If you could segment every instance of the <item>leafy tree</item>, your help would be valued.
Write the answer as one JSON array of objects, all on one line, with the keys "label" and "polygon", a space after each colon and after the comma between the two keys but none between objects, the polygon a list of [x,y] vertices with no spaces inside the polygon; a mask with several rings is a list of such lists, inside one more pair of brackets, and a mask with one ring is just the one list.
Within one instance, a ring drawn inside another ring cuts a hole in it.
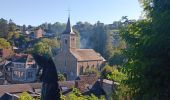
[{"label": "leafy tree", "polygon": [[89,96],[83,96],[82,94],[78,89],[74,88],[73,89],[73,93],[69,94],[69,100],[98,100],[98,96],[97,98],[96,96],[92,94]]},{"label": "leafy tree", "polygon": [[88,67],[90,68],[86,68],[84,73],[82,74],[87,75],[94,74],[99,76],[99,72],[97,68],[92,68]]},{"label": "leafy tree", "polygon": [[8,43],[6,39],[2,38],[0,38],[0,49],[4,48],[5,49],[10,48],[10,44],[9,41]]},{"label": "leafy tree", "polygon": [[49,57],[53,56],[52,55],[51,49],[54,48],[58,48],[59,47],[59,43],[58,43],[57,39],[49,39],[45,38],[43,39],[34,46],[33,51],[35,54],[42,55]]},{"label": "leafy tree", "polygon": [[50,57],[51,55],[51,49],[49,45],[46,43],[40,42],[38,43],[34,46],[33,52],[36,54],[41,55],[42,55]]},{"label": "leafy tree", "polygon": [[101,72],[101,77],[107,79],[108,78],[107,75],[112,73],[113,69],[113,67],[112,67],[107,64],[108,65],[105,65]]},{"label": "leafy tree", "polygon": [[160,100],[158,99],[168,100],[170,97],[170,79],[169,75],[170,58],[169,53],[170,47],[169,42],[170,44],[170,28],[169,30],[170,22],[170,1],[168,0],[140,0],[145,12],[145,18],[148,18],[132,23],[131,23],[126,27],[123,30],[122,35],[123,37],[126,41],[128,46],[124,53],[128,59],[126,64],[124,66],[126,67],[124,71],[128,74],[128,81],[126,81],[131,90],[130,93],[131,93],[133,98],[136,99],[143,99],[148,100],[153,99]]},{"label": "leafy tree", "polygon": [[62,74],[58,74],[58,80],[61,81],[66,81],[66,79],[64,75]]},{"label": "leafy tree", "polygon": [[125,58],[121,52],[115,52],[110,58],[108,61],[109,65],[111,66],[115,65],[120,66],[118,65],[123,65],[124,61]]},{"label": "leafy tree", "polygon": [[46,43],[52,48],[58,48],[59,46],[59,41],[57,39],[53,39],[43,38],[41,41],[41,42]]},{"label": "leafy tree", "polygon": [[107,79],[112,80],[114,82],[114,86],[115,88],[113,92],[113,96],[112,94],[114,100],[119,100],[130,99],[129,96],[128,92],[131,90],[129,89],[128,85],[127,85],[123,82],[126,81],[128,77],[127,76],[127,75],[121,72],[121,69],[119,70],[115,67],[114,66],[111,73],[107,73]]},{"label": "leafy tree", "polygon": [[35,100],[33,97],[26,92],[23,92],[19,99],[20,100]]},{"label": "leafy tree", "polygon": [[2,18],[0,20],[0,37],[5,37],[5,36],[8,32],[8,21]]}]

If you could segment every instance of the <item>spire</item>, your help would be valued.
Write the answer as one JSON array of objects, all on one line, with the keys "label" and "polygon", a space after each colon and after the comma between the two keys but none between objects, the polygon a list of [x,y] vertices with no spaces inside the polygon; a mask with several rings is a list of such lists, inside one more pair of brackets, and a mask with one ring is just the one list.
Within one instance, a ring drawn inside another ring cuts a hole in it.
[{"label": "spire", "polygon": [[72,27],[70,21],[70,13],[68,19],[66,29],[63,33],[64,34],[74,34],[73,29],[72,31]]}]

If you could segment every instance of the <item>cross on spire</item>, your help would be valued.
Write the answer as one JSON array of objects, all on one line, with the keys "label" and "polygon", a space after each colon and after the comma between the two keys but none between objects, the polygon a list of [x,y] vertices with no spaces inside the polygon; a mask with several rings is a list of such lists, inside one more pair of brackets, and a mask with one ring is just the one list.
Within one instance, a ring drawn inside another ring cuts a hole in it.
[{"label": "cross on spire", "polygon": [[68,15],[70,18],[70,11],[71,11],[69,7],[68,8],[66,11],[68,11]]},{"label": "cross on spire", "polygon": [[70,11],[72,11],[68,8],[69,9],[65,11],[68,11],[69,14],[67,23],[66,28],[66,30],[62,33],[65,34],[75,34],[73,31],[70,21]]}]

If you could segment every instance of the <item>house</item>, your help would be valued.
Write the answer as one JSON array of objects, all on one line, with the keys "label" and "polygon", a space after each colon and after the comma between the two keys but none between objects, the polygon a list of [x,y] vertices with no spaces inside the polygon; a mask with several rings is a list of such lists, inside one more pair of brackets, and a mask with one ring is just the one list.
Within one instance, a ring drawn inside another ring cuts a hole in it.
[{"label": "house", "polygon": [[37,76],[36,76],[38,68],[34,59],[32,56],[33,55],[27,54],[17,54],[13,56],[11,60],[6,62],[5,66],[5,70],[7,79],[10,83],[22,83],[35,82],[37,80]]},{"label": "house", "polygon": [[36,28],[34,34],[34,38],[37,39],[43,37],[44,31],[41,27],[37,27],[39,28]]},{"label": "house", "polygon": [[8,49],[0,49],[0,57],[5,58],[7,58],[13,54],[11,53],[13,53],[11,48],[6,48]]},{"label": "house", "polygon": [[77,48],[76,39],[76,34],[77,33],[73,32],[70,22],[70,18],[68,18],[67,27],[66,25],[66,30],[62,33],[61,38],[60,51],[56,54],[54,54],[53,59],[54,63],[59,74],[60,73],[64,74],[68,81],[69,80],[73,80],[80,75],[82,75],[85,71],[87,69],[94,68],[99,70],[99,72],[105,63],[105,60],[100,54],[96,52],[92,49],[81,49]]},{"label": "house", "polygon": [[41,89],[41,83],[30,83],[26,84],[18,84],[4,85],[0,85],[0,100],[19,100],[19,97],[23,94],[21,93],[26,92],[34,98],[36,98],[40,96],[40,92],[36,92],[35,89]]},{"label": "house", "polygon": [[[98,97],[104,96],[105,98],[106,96],[106,100],[110,100],[111,97],[112,99],[112,94],[115,89],[114,86],[115,86],[113,81],[108,80],[104,79],[98,79],[98,76],[94,75],[95,74],[92,74],[88,75],[81,75],[74,80],[70,81],[59,81],[58,83],[60,91],[63,95],[65,95],[69,100],[69,94],[73,93],[73,88],[75,88],[79,89],[83,96],[84,95],[89,95],[93,94]],[[4,85],[0,85],[0,100],[12,100],[9,98],[17,98],[13,100],[18,100],[18,99],[21,95],[24,92],[28,92],[31,96],[35,98],[41,95],[42,83],[27,83],[23,84],[16,84]]]}]

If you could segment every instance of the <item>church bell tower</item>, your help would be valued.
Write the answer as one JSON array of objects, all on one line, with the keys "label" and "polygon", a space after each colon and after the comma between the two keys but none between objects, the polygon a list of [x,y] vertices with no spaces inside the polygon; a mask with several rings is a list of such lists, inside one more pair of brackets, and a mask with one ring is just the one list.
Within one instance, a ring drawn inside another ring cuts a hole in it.
[{"label": "church bell tower", "polygon": [[70,21],[70,17],[68,17],[68,19],[66,29],[62,34],[61,37],[61,51],[65,51],[65,52],[76,49],[76,35],[73,31]]}]

